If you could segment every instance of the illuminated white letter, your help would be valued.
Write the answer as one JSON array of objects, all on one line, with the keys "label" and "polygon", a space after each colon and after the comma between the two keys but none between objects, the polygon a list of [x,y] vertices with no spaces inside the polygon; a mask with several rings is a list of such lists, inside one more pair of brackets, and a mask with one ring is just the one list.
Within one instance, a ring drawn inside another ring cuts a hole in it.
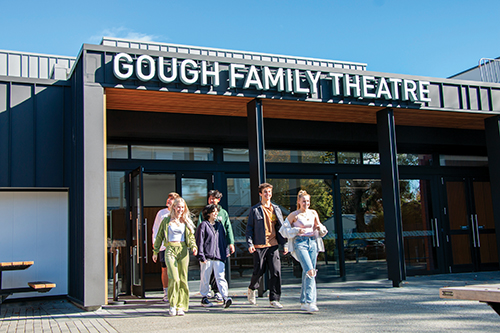
[{"label": "illuminated white letter", "polygon": [[250,85],[254,85],[256,89],[261,90],[263,89],[263,87],[257,70],[255,66],[251,65],[248,73],[243,87],[244,89],[248,89]]},{"label": "illuminated white letter", "polygon": [[219,78],[219,63],[214,61],[213,66],[213,70],[211,71],[210,72],[207,68],[207,63],[206,61],[202,61],[201,72],[202,79],[202,83],[200,83],[204,86],[208,85],[208,76],[209,76],[213,77],[214,81],[213,86],[215,87],[219,86],[220,83]]},{"label": "illuminated white letter", "polygon": [[317,93],[317,85],[320,78],[321,72],[319,71],[313,76],[312,72],[308,70],[306,72],[306,77],[309,82],[309,83],[312,95],[313,94]]},{"label": "illuminated white letter", "polygon": [[404,101],[409,100],[414,103],[417,99],[416,93],[417,87],[416,83],[412,80],[408,80],[404,79],[403,82],[403,96],[402,96]]},{"label": "illuminated white letter", "polygon": [[244,77],[244,75],[240,73],[237,72],[238,69],[245,69],[245,65],[241,64],[230,64],[229,79],[230,84],[229,85],[230,88],[236,88],[236,79],[243,79]]},{"label": "illuminated white letter", "polygon": [[[147,55],[142,55],[137,59],[136,66],[136,74],[138,78],[142,81],[148,81],[152,79],[155,75],[155,71],[156,69],[155,65],[154,60],[151,56]],[[144,61],[148,63],[149,63],[149,75],[145,75],[142,70],[143,70],[142,64]]]},{"label": "illuminated white letter", "polygon": [[329,73],[329,76],[333,77],[332,82],[332,87],[333,95],[336,96],[340,95],[340,84],[339,80],[343,77],[343,74],[337,73]]},{"label": "illuminated white letter", "polygon": [[[115,77],[122,80],[126,80],[130,78],[133,73],[133,61],[132,57],[128,54],[124,53],[119,53],[119,54],[115,56],[113,70]],[[120,70],[120,63],[122,68],[126,70],[127,71],[123,74]],[[123,65],[120,60],[125,60],[125,64],[124,62]]]},{"label": "illuminated white letter", "polygon": [[[194,83],[198,80],[199,72],[196,70],[198,67],[195,61],[190,59],[186,59],[181,63],[180,68],[180,78],[181,82],[187,85],[193,84]],[[188,78],[188,73],[192,77]]]},{"label": "illuminated white letter", "polygon": [[170,83],[176,80],[177,78],[177,60],[176,58],[172,58],[171,63],[171,70],[170,68],[171,75],[170,77],[166,77],[164,72],[165,68],[165,64],[164,59],[163,57],[159,57],[158,64],[158,75],[161,82],[166,83]]},{"label": "illuminated white letter", "polygon": [[429,96],[430,92],[429,88],[430,82],[423,81],[419,81],[418,83],[418,87],[419,99],[421,102],[431,102],[431,98]]},{"label": "illuminated white letter", "polygon": [[293,80],[294,84],[294,92],[297,93],[309,93],[309,88],[302,88],[300,85],[301,82],[300,73],[298,69],[295,69],[294,72]]},{"label": "illuminated white letter", "polygon": [[284,89],[283,72],[283,68],[278,68],[274,77],[273,76],[269,67],[265,66],[264,69],[263,73],[263,77],[264,89],[269,91],[270,87],[274,87],[277,86],[277,90],[281,93]]},{"label": "illuminated white letter", "polygon": [[392,96],[393,101],[394,100],[398,100],[399,98],[399,84],[402,80],[401,79],[389,78],[388,80],[390,84]]},{"label": "illuminated white letter", "polygon": [[286,87],[286,92],[292,92],[293,90],[293,79],[292,70],[290,69],[286,69],[286,79],[285,83]]},{"label": "illuminated white letter", "polygon": [[343,81],[344,88],[344,92],[345,96],[351,96],[351,89],[353,89],[353,97],[360,97],[360,82],[359,75],[354,75],[353,77],[353,81],[355,81],[351,83],[349,74],[344,74],[344,83]]},{"label": "illuminated white letter", "polygon": [[375,78],[371,76],[362,76],[361,85],[362,87],[361,92],[362,90],[362,95],[360,95],[364,98],[374,98],[376,97],[375,93],[371,92],[368,90],[372,91],[375,87],[373,83],[371,83],[375,81]]},{"label": "illuminated white letter", "polygon": [[383,94],[384,99],[388,100],[392,98],[389,87],[385,78],[383,77],[381,77],[377,86],[376,93],[376,98],[378,99],[382,97]]}]

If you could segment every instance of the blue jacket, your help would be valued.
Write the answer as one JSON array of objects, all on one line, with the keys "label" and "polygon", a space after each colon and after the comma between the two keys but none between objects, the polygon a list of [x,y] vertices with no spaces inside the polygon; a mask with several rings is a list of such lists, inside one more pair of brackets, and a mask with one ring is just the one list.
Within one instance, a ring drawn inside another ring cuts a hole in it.
[{"label": "blue jacket", "polygon": [[218,221],[212,226],[209,221],[202,221],[196,231],[195,237],[198,250],[197,258],[201,262],[208,260],[216,260],[225,261],[227,256],[229,253],[224,227],[221,222]]},{"label": "blue jacket", "polygon": [[[255,245],[264,245],[266,242],[265,236],[265,232],[264,215],[261,202],[260,202],[251,208],[247,224],[246,235],[247,246],[249,247]],[[283,237],[279,232],[280,228],[284,221],[281,209],[277,205],[273,204],[272,205],[274,208],[274,212],[278,220],[275,225],[276,236],[278,244],[282,245],[286,243],[287,239]]]}]

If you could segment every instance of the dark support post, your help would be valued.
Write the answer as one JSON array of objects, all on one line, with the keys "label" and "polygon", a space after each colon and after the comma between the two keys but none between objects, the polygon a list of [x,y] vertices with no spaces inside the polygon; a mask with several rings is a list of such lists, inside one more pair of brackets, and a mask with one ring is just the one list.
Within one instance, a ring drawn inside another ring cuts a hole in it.
[{"label": "dark support post", "polygon": [[262,100],[255,99],[247,104],[248,132],[249,156],[251,200],[252,204],[253,205],[259,202],[260,198],[258,192],[258,186],[262,183],[266,181],[265,158],[264,131]]},{"label": "dark support post", "polygon": [[[492,202],[500,202],[500,128],[500,116],[495,116],[485,119],[485,130],[486,140],[488,159],[488,163],[490,178],[491,193],[492,197]],[[500,244],[500,205],[494,203],[493,208],[493,214],[495,223],[496,237],[497,244]],[[500,258],[500,246],[497,246],[498,258]]]},{"label": "dark support post", "polygon": [[[263,114],[262,101],[258,99],[255,99],[247,104],[248,131],[250,178],[251,199],[252,205],[256,204],[261,200],[258,192],[258,186],[262,183],[266,181],[265,158],[264,131]],[[265,278],[260,279],[258,291],[258,296],[262,297],[267,289],[268,273],[266,269]]]},{"label": "dark support post", "polygon": [[377,124],[380,159],[381,178],[384,216],[385,236],[388,272],[388,277],[393,283],[393,287],[400,287],[402,282],[406,278],[404,262],[401,209],[400,202],[399,175],[398,170],[394,114],[392,109],[385,109],[377,112]]}]

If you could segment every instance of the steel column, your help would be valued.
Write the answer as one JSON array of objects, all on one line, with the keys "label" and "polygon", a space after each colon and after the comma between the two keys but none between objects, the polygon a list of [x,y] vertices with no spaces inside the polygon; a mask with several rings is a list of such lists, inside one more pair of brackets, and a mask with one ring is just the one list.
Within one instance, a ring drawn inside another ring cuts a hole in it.
[{"label": "steel column", "polygon": [[397,156],[395,126],[394,115],[393,110],[388,108],[377,112],[377,124],[380,161],[381,178],[383,203],[386,247],[388,272],[388,277],[393,283],[393,287],[400,287],[402,282],[406,277],[404,261],[404,251],[402,231],[402,223],[400,199],[399,177],[397,161]]},{"label": "steel column", "polygon": [[260,198],[258,192],[258,186],[262,183],[266,181],[265,158],[264,127],[262,101],[258,99],[255,99],[247,104],[248,132],[249,157],[251,200],[253,205],[259,202]]},{"label": "steel column", "polygon": [[[495,116],[485,119],[485,128],[486,142],[488,157],[488,163],[490,178],[491,193],[492,197],[492,202],[496,203],[500,202],[500,124],[500,116]],[[498,258],[500,258],[500,205],[494,203],[493,208],[493,213],[495,224]]]}]

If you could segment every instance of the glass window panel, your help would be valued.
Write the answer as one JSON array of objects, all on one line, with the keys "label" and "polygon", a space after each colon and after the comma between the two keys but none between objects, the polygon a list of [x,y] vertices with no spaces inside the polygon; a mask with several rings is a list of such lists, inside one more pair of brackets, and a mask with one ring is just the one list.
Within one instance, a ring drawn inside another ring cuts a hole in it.
[{"label": "glass window panel", "polygon": [[327,151],[316,151],[294,150],[265,150],[265,156],[266,162],[277,163],[307,163],[330,164],[335,164],[335,153]]},{"label": "glass window panel", "polygon": [[486,167],[488,166],[488,158],[485,156],[470,156],[448,155],[440,155],[440,166],[455,166],[468,167],[470,166],[477,167],[481,166]]},{"label": "glass window panel", "polygon": [[432,161],[432,155],[430,154],[412,154],[400,153],[402,154],[397,154],[397,159],[398,165],[417,166],[427,166],[431,165]]},{"label": "glass window panel", "polygon": [[132,159],[161,160],[207,161],[213,161],[213,149],[211,148],[196,147],[152,146],[131,145],[131,153]]},{"label": "glass window panel", "polygon": [[407,272],[423,273],[437,269],[437,254],[436,250],[437,243],[435,233],[437,221],[431,218],[432,214],[432,206],[430,184],[430,180],[411,179],[413,180],[400,180],[400,194],[402,218],[405,261]]},{"label": "glass window panel", "polygon": [[[125,188],[126,184],[125,179],[125,172],[121,171],[108,171],[106,179],[107,181],[107,233],[108,259],[108,275],[111,286],[113,275],[113,267],[112,262],[111,247],[118,247],[120,251],[118,260],[122,264],[118,266],[118,293],[126,292],[126,286],[130,284],[127,280],[127,276],[124,263],[129,259],[126,250],[125,252],[127,233],[126,235],[127,226]],[[108,296],[112,297],[113,288],[108,288]]]},{"label": "glass window panel", "polygon": [[363,159],[363,164],[368,165],[379,165],[380,163],[380,157],[379,153],[362,153]]},{"label": "glass window panel", "polygon": [[157,207],[161,209],[165,208],[167,198],[170,192],[175,192],[176,188],[176,179],[174,174],[159,174],[143,173],[143,183],[144,189],[143,193],[144,197],[144,207]]},{"label": "glass window panel", "polygon": [[223,158],[224,162],[249,162],[249,150],[247,149],[240,149],[224,148],[223,151]]},{"label": "glass window panel", "polygon": [[380,277],[380,278],[387,277],[387,270],[385,244],[385,233],[382,200],[382,190],[380,180],[374,179],[342,179],[340,183],[342,210],[342,218],[344,245],[344,252],[346,264],[346,274],[349,279],[357,280]]},{"label": "glass window panel", "polygon": [[128,146],[126,145],[107,145],[107,158],[118,159],[128,159]]},{"label": "glass window panel", "polygon": [[338,161],[336,161],[340,164],[361,164],[361,153],[357,152],[338,152],[337,155]]}]

